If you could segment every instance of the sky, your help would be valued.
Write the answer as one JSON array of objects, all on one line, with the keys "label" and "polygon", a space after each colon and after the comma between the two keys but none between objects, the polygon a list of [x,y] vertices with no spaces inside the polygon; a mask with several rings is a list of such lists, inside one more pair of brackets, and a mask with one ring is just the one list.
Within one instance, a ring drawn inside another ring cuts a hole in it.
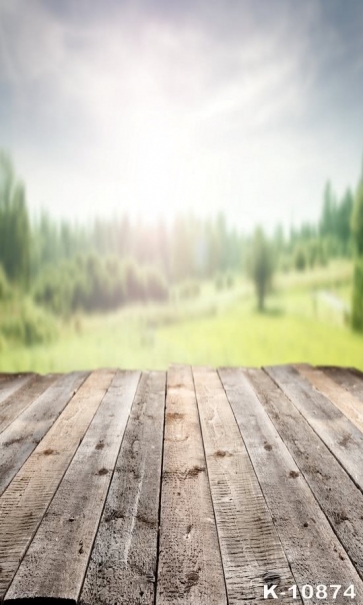
[{"label": "sky", "polygon": [[18,175],[24,180],[32,215],[45,208],[54,216],[83,221],[102,215],[112,216],[126,211],[148,220],[171,219],[180,211],[191,211],[198,216],[214,215],[223,210],[229,223],[248,233],[258,223],[270,230],[279,222],[287,227],[319,217],[325,183],[330,178],[339,197],[348,186],[355,187],[361,170],[363,147],[363,6],[362,0],[102,0],[0,0],[0,147],[10,152]]}]

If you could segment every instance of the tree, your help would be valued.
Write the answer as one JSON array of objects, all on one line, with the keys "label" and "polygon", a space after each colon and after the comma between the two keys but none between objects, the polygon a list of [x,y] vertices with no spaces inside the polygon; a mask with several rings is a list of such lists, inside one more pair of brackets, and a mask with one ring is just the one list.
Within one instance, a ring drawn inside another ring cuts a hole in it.
[{"label": "tree", "polygon": [[359,182],[355,198],[355,201],[352,215],[351,226],[355,246],[355,250],[358,256],[363,256],[363,179]]},{"label": "tree", "polygon": [[338,234],[343,246],[343,252],[346,256],[348,254],[350,246],[351,234],[351,226],[352,214],[354,203],[354,199],[351,190],[348,188],[345,194],[338,209],[338,218],[337,222]]},{"label": "tree", "polygon": [[0,261],[9,280],[27,286],[29,282],[30,266],[30,227],[25,198],[25,191],[23,183],[16,178],[12,163],[10,157],[2,151],[0,154]]},{"label": "tree", "polygon": [[330,182],[328,181],[325,187],[323,208],[321,221],[320,226],[320,231],[323,236],[328,234],[332,234],[334,230],[335,216],[335,201]]},{"label": "tree", "polygon": [[358,185],[356,193],[351,225],[355,248],[356,256],[353,283],[352,316],[352,325],[353,329],[363,332],[363,175]]},{"label": "tree", "polygon": [[264,234],[262,228],[258,227],[256,230],[253,238],[249,261],[249,273],[255,284],[259,310],[263,312],[266,293],[270,285],[275,266],[273,249]]},{"label": "tree", "polygon": [[294,255],[294,264],[295,268],[299,271],[304,271],[306,267],[307,262],[306,247],[301,244],[296,247]]}]

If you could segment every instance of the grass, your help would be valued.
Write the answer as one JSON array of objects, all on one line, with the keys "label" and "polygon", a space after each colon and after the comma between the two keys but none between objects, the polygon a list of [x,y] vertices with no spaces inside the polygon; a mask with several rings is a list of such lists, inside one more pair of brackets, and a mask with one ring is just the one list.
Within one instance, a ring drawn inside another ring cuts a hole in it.
[{"label": "grass", "polygon": [[303,361],[318,364],[351,365],[363,369],[363,336],[355,334],[344,323],[342,314],[328,305],[322,299],[314,297],[319,288],[327,289],[344,299],[349,300],[351,273],[348,263],[340,262],[329,266],[328,272],[320,270],[278,277],[274,293],[269,298],[266,313],[256,313],[251,286],[241,280],[233,289],[219,293],[209,284],[203,288],[200,297],[194,301],[176,302],[165,305],[124,309],[108,315],[76,318],[63,326],[60,338],[52,344],[8,348],[0,356],[0,371],[34,370],[39,372],[66,371],[104,367],[164,369],[171,362],[211,365],[244,365],[255,366]]}]

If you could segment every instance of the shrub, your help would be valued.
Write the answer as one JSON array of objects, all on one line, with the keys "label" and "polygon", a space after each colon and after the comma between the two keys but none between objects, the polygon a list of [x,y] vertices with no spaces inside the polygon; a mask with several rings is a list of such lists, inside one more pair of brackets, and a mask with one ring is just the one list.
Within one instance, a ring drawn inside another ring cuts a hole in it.
[{"label": "shrub", "polygon": [[26,300],[21,303],[20,307],[11,313],[6,314],[5,318],[1,321],[0,328],[1,335],[7,340],[26,344],[30,345],[52,341],[55,337],[57,333],[57,327],[53,318],[45,311],[36,307],[30,300]]},{"label": "shrub", "polygon": [[100,257],[93,253],[86,255],[79,255],[76,259],[64,261],[56,270],[49,268],[39,277],[34,290],[34,299],[39,303],[47,307],[55,313],[67,316],[71,313],[82,311],[90,312],[114,309],[126,303],[139,302],[147,300],[166,300],[168,296],[168,289],[166,281],[160,271],[153,267],[142,268],[131,259],[122,261],[116,256]]}]

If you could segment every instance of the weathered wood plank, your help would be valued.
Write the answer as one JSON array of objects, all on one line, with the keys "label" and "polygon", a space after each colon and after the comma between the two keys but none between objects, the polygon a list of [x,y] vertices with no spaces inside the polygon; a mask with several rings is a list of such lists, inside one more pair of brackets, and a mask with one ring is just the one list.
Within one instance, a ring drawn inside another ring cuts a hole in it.
[{"label": "weathered wood plank", "polygon": [[[352,602],[363,603],[363,584],[341,544],[334,533],[330,525],[271,420],[262,406],[252,386],[241,369],[221,369],[220,374],[260,484],[268,505],[273,515],[275,524],[295,578],[300,588],[305,584],[339,584],[347,586],[353,583],[355,587],[356,597]],[[321,603],[314,593],[311,599],[305,599],[306,603],[315,604]],[[336,602],[341,605],[346,601],[345,597],[338,595]]]},{"label": "weathered wood plank", "polygon": [[16,379],[14,378],[19,377],[19,374],[9,373],[0,373],[0,390],[1,388],[1,384],[2,386],[5,381],[11,382],[9,381]]},{"label": "weathered wood plank", "polygon": [[27,373],[23,374],[4,375],[2,380],[0,384],[0,413],[2,409],[2,404],[10,397],[20,388],[34,379],[36,375],[32,373]]},{"label": "weathered wood plank", "polygon": [[[37,397],[0,435],[0,495],[3,493],[15,475],[60,414],[87,376],[86,372],[75,372],[60,377],[47,388],[47,382],[38,386],[47,389]],[[29,389],[32,393],[31,397],[36,396],[31,384]]]},{"label": "weathered wood plank", "polygon": [[183,366],[172,366],[168,371],[161,504],[161,522],[156,605],[187,605],[226,605],[227,602],[222,565],[204,454],[191,368]]},{"label": "weathered wood plank", "polygon": [[49,504],[65,472],[110,384],[115,371],[97,371],[90,375],[28,459],[0,498],[0,599],[3,597],[34,534],[38,527]]},{"label": "weathered wood plank", "polygon": [[57,374],[50,374],[45,376],[33,375],[22,376],[10,382],[4,389],[2,395],[6,395],[0,404],[0,433],[6,429],[24,409],[26,409],[32,402],[36,398],[51,384],[56,380]]},{"label": "weathered wood plank", "polygon": [[296,369],[291,366],[272,366],[264,369],[273,379],[306,419],[319,436],[342,465],[357,485],[363,492],[363,435],[351,421],[325,396],[314,388],[308,380],[298,373]]},{"label": "weathered wood plank", "polygon": [[363,547],[363,495],[351,480],[346,472],[313,430],[305,419],[269,376],[261,370],[250,369],[246,372],[260,401],[276,427],[285,444],[290,451],[297,465],[308,483],[321,507],[342,543],[361,577],[363,579],[363,561],[362,557]]},{"label": "weathered wood plank", "polygon": [[165,384],[166,376],[164,372],[147,372],[142,375],[120,451],[87,572],[80,599],[83,605],[107,605],[117,603],[126,603],[130,605],[153,605],[155,597],[158,528],[165,398]]},{"label": "weathered wood plank", "polygon": [[363,403],[363,380],[359,373],[356,373],[353,369],[349,368],[342,368],[330,366],[319,366],[321,370],[338,384],[343,387]]},{"label": "weathered wood plank", "polygon": [[5,601],[50,599],[77,604],[97,529],[120,446],[140,376],[139,372],[117,372],[101,403],[49,507],[5,597]]},{"label": "weathered wood plank", "polygon": [[232,411],[219,377],[216,371],[202,368],[193,368],[193,372],[212,496],[220,543],[229,604],[233,605],[242,602],[265,603],[264,588],[270,576],[276,577],[277,591],[287,593],[279,599],[283,603],[291,603],[291,596],[287,591],[295,582],[269,511]]},{"label": "weathered wood plank", "polygon": [[363,431],[363,407],[361,403],[358,399],[320,370],[307,364],[295,364],[294,366],[302,376],[303,376],[319,391],[324,395],[361,431]]}]

